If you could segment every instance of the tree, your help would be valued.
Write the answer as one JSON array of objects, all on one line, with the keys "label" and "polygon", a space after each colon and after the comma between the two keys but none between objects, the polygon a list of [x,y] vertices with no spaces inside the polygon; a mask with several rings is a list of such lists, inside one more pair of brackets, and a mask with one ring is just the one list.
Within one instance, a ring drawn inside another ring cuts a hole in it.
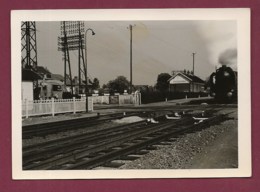
[{"label": "tree", "polygon": [[95,79],[94,77],[92,86],[94,90],[99,89],[100,88],[99,81],[96,77]]},{"label": "tree", "polygon": [[108,82],[107,86],[110,90],[110,92],[116,92],[123,93],[125,89],[126,90],[128,89],[130,84],[126,77],[122,76],[118,76],[115,80],[112,80]]},{"label": "tree", "polygon": [[163,73],[159,74],[157,78],[156,89],[163,93],[166,93],[169,87],[169,83],[168,81],[171,77],[171,75],[167,73]]},{"label": "tree", "polygon": [[107,84],[103,84],[102,87],[102,89],[104,89],[108,88]]}]

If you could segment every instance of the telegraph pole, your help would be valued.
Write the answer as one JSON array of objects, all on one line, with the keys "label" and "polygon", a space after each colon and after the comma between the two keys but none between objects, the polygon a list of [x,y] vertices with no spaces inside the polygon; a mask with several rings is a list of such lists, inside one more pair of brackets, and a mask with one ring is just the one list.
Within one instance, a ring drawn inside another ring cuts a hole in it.
[{"label": "telegraph pole", "polygon": [[130,31],[130,93],[132,93],[132,30],[135,25],[131,25],[130,23],[129,27]]},{"label": "telegraph pole", "polygon": [[[193,75],[195,75],[194,70],[195,58],[195,54],[197,53],[193,52],[192,54],[193,58]],[[194,83],[192,83],[192,84],[193,89],[192,87],[193,91],[194,93]]]},{"label": "telegraph pole", "polygon": [[195,59],[195,54],[197,53],[193,52],[192,54],[193,58],[193,75],[195,75],[194,69]]}]

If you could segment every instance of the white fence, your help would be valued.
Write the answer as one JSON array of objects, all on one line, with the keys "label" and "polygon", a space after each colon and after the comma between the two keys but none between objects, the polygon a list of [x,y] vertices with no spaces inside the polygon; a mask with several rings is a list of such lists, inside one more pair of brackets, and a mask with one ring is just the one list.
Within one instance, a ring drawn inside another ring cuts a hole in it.
[{"label": "white fence", "polygon": [[[51,114],[53,117],[55,114],[71,112],[75,113],[77,112],[86,111],[86,100],[84,99],[78,99],[72,98],[74,99],[60,99],[42,100],[38,100],[32,101],[24,100],[22,103],[22,117],[26,117],[27,118],[30,116],[47,115]],[[93,102],[92,97],[88,98],[88,109],[89,111],[93,111]]]},{"label": "white fence", "polygon": [[[22,101],[22,117],[36,116],[43,115],[50,115],[54,116],[55,114],[72,112],[74,113],[79,112],[86,111],[86,98],[78,99],[72,98],[74,99],[60,99],[42,100],[38,100],[32,101],[26,100]],[[141,95],[142,94],[138,93],[137,94],[113,96],[113,103],[112,101],[110,97],[111,96],[96,96],[88,97],[88,111],[93,111],[93,105],[96,104],[111,104],[111,103],[120,105],[129,104],[140,105],[141,103]]]},{"label": "white fence", "polygon": [[94,104],[110,104],[109,95],[105,96],[93,96],[91,97],[93,101]]},{"label": "white fence", "polygon": [[141,103],[141,93],[134,93],[136,94],[121,95],[111,96],[107,95],[103,96],[93,96],[91,97],[93,101],[94,104],[120,104],[118,105],[131,104],[140,105]]}]

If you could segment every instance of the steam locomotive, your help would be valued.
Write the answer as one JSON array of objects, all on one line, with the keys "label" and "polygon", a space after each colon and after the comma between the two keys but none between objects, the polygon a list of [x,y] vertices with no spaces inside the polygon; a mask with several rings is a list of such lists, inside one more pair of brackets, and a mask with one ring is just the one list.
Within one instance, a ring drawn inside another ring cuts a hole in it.
[{"label": "steam locomotive", "polygon": [[210,92],[213,97],[214,95],[215,100],[220,103],[230,103],[237,102],[237,72],[232,70],[232,68],[228,67],[225,65],[223,65],[223,66],[216,70],[216,72],[212,73],[209,80],[210,82]]}]

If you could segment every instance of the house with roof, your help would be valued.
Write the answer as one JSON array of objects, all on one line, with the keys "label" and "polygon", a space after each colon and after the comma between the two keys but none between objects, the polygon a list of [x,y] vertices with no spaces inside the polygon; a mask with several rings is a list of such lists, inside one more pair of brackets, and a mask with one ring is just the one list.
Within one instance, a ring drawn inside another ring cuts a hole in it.
[{"label": "house with roof", "polygon": [[169,84],[169,91],[172,92],[203,92],[204,90],[204,86],[205,82],[197,76],[194,75],[190,73],[182,72],[177,72],[172,75],[172,77],[168,80]]}]

